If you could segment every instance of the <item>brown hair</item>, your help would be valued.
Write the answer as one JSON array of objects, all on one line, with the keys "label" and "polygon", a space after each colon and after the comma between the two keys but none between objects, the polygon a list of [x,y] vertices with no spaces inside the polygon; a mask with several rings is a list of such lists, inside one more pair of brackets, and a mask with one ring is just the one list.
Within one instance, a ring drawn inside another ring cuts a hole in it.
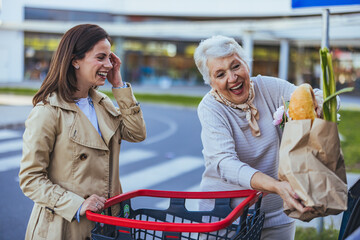
[{"label": "brown hair", "polygon": [[53,92],[59,94],[61,98],[67,102],[74,102],[74,94],[77,90],[77,80],[75,74],[75,70],[72,64],[72,60],[83,59],[85,56],[86,52],[90,51],[100,40],[107,39],[111,42],[111,39],[104,29],[94,24],[82,24],[74,27],[67,31],[62,38],[56,51],[53,56],[50,64],[49,71],[40,88],[33,98],[32,102],[34,106],[41,101],[47,104],[46,97]]}]

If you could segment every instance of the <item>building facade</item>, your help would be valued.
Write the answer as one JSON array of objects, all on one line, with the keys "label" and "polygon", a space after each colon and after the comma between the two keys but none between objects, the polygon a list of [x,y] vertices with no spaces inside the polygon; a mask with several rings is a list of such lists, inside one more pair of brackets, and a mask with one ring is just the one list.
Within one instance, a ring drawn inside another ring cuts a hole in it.
[{"label": "building facade", "polygon": [[[111,0],[96,1],[90,0],[69,1],[41,0],[2,0],[0,7],[0,52],[2,57],[0,61],[0,82],[42,81],[46,75],[50,61],[63,33],[74,25],[81,23],[95,23],[106,29],[113,39],[113,49],[121,58],[123,62],[122,68],[124,79],[132,83],[158,85],[166,87],[180,85],[197,85],[203,82],[194,64],[193,53],[198,43],[203,39],[219,34],[234,37],[243,47],[252,60],[251,70],[253,75],[259,74],[277,76],[298,84],[306,82],[318,87],[321,72],[319,54],[321,44],[323,23],[322,12],[324,8],[291,9],[291,0],[279,0],[275,1],[259,0],[244,3],[236,0],[208,1],[203,0],[193,1],[155,0],[151,1]],[[360,5],[330,8],[330,48],[333,54],[336,78],[339,86],[358,86],[360,79]]]}]

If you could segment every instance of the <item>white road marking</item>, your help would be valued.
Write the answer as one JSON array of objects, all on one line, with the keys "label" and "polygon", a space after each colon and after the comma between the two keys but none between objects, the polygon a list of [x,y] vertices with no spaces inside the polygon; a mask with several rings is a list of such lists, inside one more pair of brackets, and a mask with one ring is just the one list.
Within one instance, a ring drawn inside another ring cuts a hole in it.
[{"label": "white road marking", "polygon": [[125,164],[137,162],[145,159],[154,157],[158,154],[156,152],[152,151],[145,150],[139,149],[131,149],[124,151],[120,151],[120,166],[127,165]]},{"label": "white road marking", "polygon": [[9,157],[0,160],[0,172],[2,172],[19,168],[20,166],[20,162],[22,155],[16,155],[14,156]]},{"label": "white road marking", "polygon": [[180,157],[149,168],[141,169],[135,172],[128,175],[120,176],[120,180],[122,184],[124,192],[140,189],[147,189],[152,186],[166,181],[167,180],[174,177],[179,176],[187,172],[197,168],[203,166],[202,158],[189,156]]},{"label": "white road marking", "polygon": [[0,140],[4,140],[10,138],[19,137],[23,136],[21,135],[23,134],[17,131],[5,129],[0,131]]},{"label": "white road marking", "polygon": [[[168,125],[168,129],[165,131],[157,135],[147,138],[144,142],[144,144],[152,144],[163,140],[169,137],[174,134],[177,131],[178,127],[177,123],[168,118],[160,117],[162,118],[156,118],[156,120],[161,122],[165,125]],[[164,127],[165,129],[165,126]]]},{"label": "white road marking", "polygon": [[0,144],[0,153],[4,153],[12,151],[22,151],[22,146],[23,142],[22,139],[14,139],[16,140],[11,140],[4,142]]},{"label": "white road marking", "polygon": [[[157,155],[155,152],[138,149],[132,149],[127,151],[121,152],[120,157],[120,166],[126,165],[127,163],[140,161],[144,159],[153,157]],[[17,155],[0,159],[0,172],[11,170],[20,167],[20,161],[22,157],[21,153],[20,155]],[[0,145],[0,153],[4,153],[15,150],[22,150],[21,145],[20,146],[18,145],[23,143],[16,140],[12,140],[14,141],[8,141],[1,144]]]}]

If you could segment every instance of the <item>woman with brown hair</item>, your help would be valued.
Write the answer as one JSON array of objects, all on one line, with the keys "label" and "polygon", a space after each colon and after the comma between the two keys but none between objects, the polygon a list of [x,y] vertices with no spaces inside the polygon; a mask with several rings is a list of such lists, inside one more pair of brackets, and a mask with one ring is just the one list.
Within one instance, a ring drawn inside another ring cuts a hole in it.
[{"label": "woman with brown hair", "polygon": [[[83,24],[74,27],[67,31],[60,42],[59,46],[53,57],[49,71],[41,87],[33,99],[34,107],[25,124],[26,128],[23,138],[23,156],[21,162],[19,175],[21,188],[25,195],[34,201],[34,205],[27,228],[26,239],[90,239],[91,231],[94,225],[86,219],[85,214],[87,210],[97,212],[102,211],[106,199],[122,193],[119,177],[119,156],[121,141],[139,142],[145,139],[146,135],[145,125],[140,107],[132,93],[131,84],[123,82],[120,73],[121,60],[111,50],[110,37],[100,26],[88,24]],[[113,85],[112,92],[120,108],[116,108],[109,98],[95,89],[105,84],[106,79]],[[116,215],[119,209],[112,209],[112,214]]]}]

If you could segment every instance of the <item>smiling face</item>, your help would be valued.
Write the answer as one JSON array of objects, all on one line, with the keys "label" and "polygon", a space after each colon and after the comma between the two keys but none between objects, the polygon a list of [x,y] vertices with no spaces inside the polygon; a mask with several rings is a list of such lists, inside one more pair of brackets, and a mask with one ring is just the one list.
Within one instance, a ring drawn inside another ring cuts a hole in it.
[{"label": "smiling face", "polygon": [[83,89],[88,89],[94,86],[103,86],[107,77],[107,74],[113,67],[110,60],[111,48],[111,44],[107,39],[103,39],[96,43],[92,49],[86,53],[84,58],[75,60],[73,61],[73,65],[76,70],[77,86],[80,91]]},{"label": "smiling face", "polygon": [[210,79],[210,85],[229,101],[235,104],[240,104],[245,103],[248,98],[249,94],[250,84],[250,78],[248,66],[246,64],[237,54],[233,54],[233,55],[225,57],[216,58],[212,58],[208,59],[207,64],[209,69]]}]

